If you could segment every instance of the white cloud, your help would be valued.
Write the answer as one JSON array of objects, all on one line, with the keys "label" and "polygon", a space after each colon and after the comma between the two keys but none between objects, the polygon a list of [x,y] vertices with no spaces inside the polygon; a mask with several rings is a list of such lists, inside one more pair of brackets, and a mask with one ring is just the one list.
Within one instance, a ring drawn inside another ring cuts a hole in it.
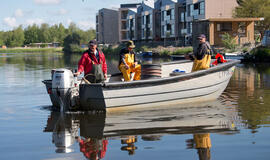
[{"label": "white cloud", "polygon": [[62,1],[60,0],[34,0],[35,3],[38,4],[42,5],[53,4],[58,4]]},{"label": "white cloud", "polygon": [[12,17],[8,17],[4,18],[4,24],[10,27],[16,27],[17,25],[16,18]]},{"label": "white cloud", "polygon": [[51,10],[47,11],[48,14],[52,16],[62,16],[68,14],[68,11],[65,9],[60,9],[58,10]]},{"label": "white cloud", "polygon": [[38,18],[34,19],[30,19],[26,20],[26,25],[31,25],[35,24],[39,25],[43,23],[44,23],[46,22],[42,19]]},{"label": "white cloud", "polygon": [[63,15],[67,14],[67,10],[63,9],[60,9],[58,12],[59,15]]},{"label": "white cloud", "polygon": [[73,21],[71,19],[67,19],[67,25],[70,25]]},{"label": "white cloud", "polygon": [[24,15],[23,11],[20,9],[18,9],[16,10],[14,15],[16,16],[14,17],[23,17]]},{"label": "white cloud", "polygon": [[95,28],[95,23],[93,23],[90,21],[80,21],[76,24],[78,24],[78,27],[84,30],[87,30],[91,28]]}]

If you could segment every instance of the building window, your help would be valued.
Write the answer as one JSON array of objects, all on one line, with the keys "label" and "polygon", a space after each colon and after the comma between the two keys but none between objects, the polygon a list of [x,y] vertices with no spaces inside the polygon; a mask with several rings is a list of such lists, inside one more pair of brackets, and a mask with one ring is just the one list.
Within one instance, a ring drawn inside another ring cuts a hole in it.
[{"label": "building window", "polygon": [[195,14],[195,16],[199,14],[199,3],[195,3],[193,7],[194,7],[193,14],[194,16]]},{"label": "building window", "polygon": [[149,37],[152,37],[153,35],[153,34],[152,30],[149,30]]},{"label": "building window", "polygon": [[175,30],[174,25],[173,23],[171,26],[170,34],[173,35],[175,34]]},{"label": "building window", "polygon": [[238,34],[242,36],[246,36],[246,22],[239,22],[238,25]]},{"label": "building window", "polygon": [[174,9],[171,9],[171,15],[170,20],[174,20],[175,18],[175,16]]},{"label": "building window", "polygon": [[164,11],[161,11],[161,20],[164,21]]},{"label": "building window", "polygon": [[161,35],[164,36],[165,36],[165,25],[162,25],[161,28]]},{"label": "building window", "polygon": [[223,23],[218,23],[217,26],[217,31],[232,31],[232,23],[230,22],[225,22]]},{"label": "building window", "polygon": [[190,34],[192,34],[192,22],[188,22],[187,27],[187,32]]},{"label": "building window", "polygon": [[199,14],[202,15],[204,15],[205,11],[204,13],[205,9],[205,2],[200,2],[199,10]]},{"label": "building window", "polygon": [[180,18],[181,16],[180,20],[181,22],[185,22],[185,12],[181,12],[181,14]]},{"label": "building window", "polygon": [[188,16],[193,16],[193,5],[191,3],[189,6],[188,4],[187,12]]},{"label": "building window", "polygon": [[144,17],[146,17],[146,23],[144,24],[149,24],[150,22],[150,16],[148,15]]},{"label": "building window", "polygon": [[166,27],[166,37],[170,36],[172,33],[172,25],[171,24],[167,24]]}]

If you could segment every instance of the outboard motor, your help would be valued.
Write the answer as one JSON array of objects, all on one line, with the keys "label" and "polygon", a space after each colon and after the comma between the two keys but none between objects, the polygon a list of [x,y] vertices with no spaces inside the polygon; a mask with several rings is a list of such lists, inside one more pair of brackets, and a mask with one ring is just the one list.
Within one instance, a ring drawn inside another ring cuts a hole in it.
[{"label": "outboard motor", "polygon": [[63,69],[56,69],[53,74],[52,77],[52,92],[55,96],[59,98],[61,112],[63,111],[67,111],[70,107],[71,104],[70,103],[72,90],[74,90],[75,86],[74,78],[73,74],[71,70],[62,68]]}]

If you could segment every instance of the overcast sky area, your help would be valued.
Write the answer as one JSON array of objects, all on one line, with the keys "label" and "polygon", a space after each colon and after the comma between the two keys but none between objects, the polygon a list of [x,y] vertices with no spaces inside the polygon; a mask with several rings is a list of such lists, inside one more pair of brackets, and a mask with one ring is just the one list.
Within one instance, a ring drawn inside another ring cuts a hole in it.
[{"label": "overcast sky area", "polygon": [[7,31],[12,30],[20,25],[21,25],[25,28],[29,25],[46,23],[52,25],[62,23],[66,28],[72,22],[76,24],[80,29],[87,30],[91,28],[95,29],[95,16],[99,9],[106,8],[119,8],[120,4],[133,3],[139,3],[143,0],[1,0],[0,11],[0,31]]}]

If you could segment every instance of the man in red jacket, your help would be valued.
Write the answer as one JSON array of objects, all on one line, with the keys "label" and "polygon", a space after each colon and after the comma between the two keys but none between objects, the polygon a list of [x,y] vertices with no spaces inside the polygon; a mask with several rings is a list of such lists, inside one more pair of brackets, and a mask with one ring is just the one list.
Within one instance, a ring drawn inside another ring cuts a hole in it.
[{"label": "man in red jacket", "polygon": [[84,75],[87,80],[92,83],[99,83],[107,79],[107,66],[106,62],[105,57],[102,51],[97,48],[97,43],[95,40],[91,40],[88,45],[89,49],[83,53],[83,54],[78,64],[78,71],[73,75],[77,76],[84,72]]},{"label": "man in red jacket", "polygon": [[108,142],[108,140],[102,139],[91,138],[81,139],[79,136],[77,140],[78,141],[80,146],[80,150],[84,155],[84,156],[90,160],[95,160],[104,158],[106,154]]}]

